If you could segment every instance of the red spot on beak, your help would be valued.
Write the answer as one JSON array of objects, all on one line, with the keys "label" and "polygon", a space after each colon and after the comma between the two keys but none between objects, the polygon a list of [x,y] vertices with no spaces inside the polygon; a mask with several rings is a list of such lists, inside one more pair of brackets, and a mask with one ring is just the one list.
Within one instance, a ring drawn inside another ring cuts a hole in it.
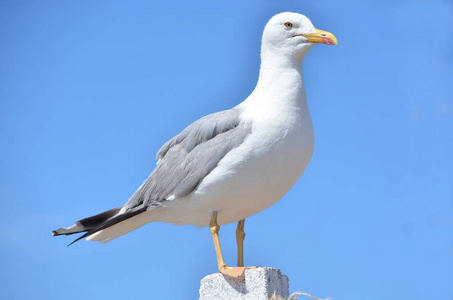
[{"label": "red spot on beak", "polygon": [[324,40],[323,38],[323,43],[327,45],[334,45],[334,41],[333,40],[329,38],[325,38]]}]

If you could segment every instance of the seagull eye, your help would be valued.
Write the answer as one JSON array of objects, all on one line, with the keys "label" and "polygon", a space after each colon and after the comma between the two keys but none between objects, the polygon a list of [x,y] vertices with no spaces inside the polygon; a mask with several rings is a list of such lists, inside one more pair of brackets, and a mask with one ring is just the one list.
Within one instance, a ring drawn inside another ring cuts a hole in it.
[{"label": "seagull eye", "polygon": [[286,22],[284,25],[286,28],[291,29],[293,26],[294,25],[290,22]]}]

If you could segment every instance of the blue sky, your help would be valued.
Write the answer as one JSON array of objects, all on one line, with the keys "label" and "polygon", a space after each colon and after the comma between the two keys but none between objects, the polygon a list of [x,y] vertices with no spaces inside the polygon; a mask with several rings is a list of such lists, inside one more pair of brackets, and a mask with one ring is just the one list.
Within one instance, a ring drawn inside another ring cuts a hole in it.
[{"label": "blue sky", "polygon": [[[280,268],[290,279],[290,292],[302,289],[319,297],[350,300],[415,299],[453,299],[453,54],[453,4],[449,1],[432,0],[368,1],[175,1],[167,2],[137,1],[2,1],[0,5],[0,198],[0,283],[0,299],[197,299],[200,278],[217,271],[215,254],[209,230],[153,223],[105,245],[82,241],[66,249],[72,238],[51,238],[51,231],[79,219],[123,204],[153,169],[155,153],[164,142],[203,115],[235,106],[252,92],[258,76],[260,39],[265,24],[272,15],[286,10],[306,14],[316,27],[334,33],[339,41],[339,47],[315,46],[304,60],[303,68],[309,105],[315,129],[315,151],[311,162],[295,187],[274,206],[246,220],[245,264]],[[235,223],[221,227],[221,240],[227,264],[236,262]]]}]

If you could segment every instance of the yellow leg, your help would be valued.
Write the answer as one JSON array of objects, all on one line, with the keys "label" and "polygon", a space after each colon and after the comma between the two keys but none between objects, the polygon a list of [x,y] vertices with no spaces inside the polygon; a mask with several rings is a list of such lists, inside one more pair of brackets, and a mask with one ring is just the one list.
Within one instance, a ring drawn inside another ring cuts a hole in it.
[{"label": "yellow leg", "polygon": [[240,221],[239,220],[238,225],[236,231],[237,251],[237,266],[240,267],[244,267],[243,258],[243,244],[245,237],[244,227],[245,219],[244,219]]},{"label": "yellow leg", "polygon": [[212,214],[209,226],[210,228],[214,243],[216,253],[219,272],[227,276],[234,277],[244,277],[245,269],[247,268],[241,267],[229,267],[225,264],[222,253],[220,245],[219,234],[220,227],[217,222],[217,211],[214,211]]}]

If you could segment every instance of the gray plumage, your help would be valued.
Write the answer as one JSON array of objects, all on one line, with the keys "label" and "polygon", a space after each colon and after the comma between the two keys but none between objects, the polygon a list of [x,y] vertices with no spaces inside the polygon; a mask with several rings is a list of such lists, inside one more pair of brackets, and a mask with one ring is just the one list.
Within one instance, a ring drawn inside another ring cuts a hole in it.
[{"label": "gray plumage", "polygon": [[126,211],[141,205],[148,207],[156,207],[172,195],[177,198],[185,196],[194,191],[201,181],[216,167],[219,162],[228,152],[242,143],[251,130],[249,125],[241,122],[239,118],[240,111],[237,107],[232,109],[211,114],[200,119],[190,125],[178,135],[173,138],[163,145],[157,154],[158,163],[155,169],[148,178],[124,206],[122,212]]},{"label": "gray plumage", "polygon": [[251,131],[251,125],[243,122],[239,119],[240,109],[234,107],[233,109],[211,114],[200,119],[190,125],[178,135],[171,139],[161,147],[156,156],[159,160],[155,169],[147,179],[123,207],[110,210],[100,214],[79,221],[73,226],[69,228],[63,228],[53,231],[53,235],[68,235],[80,232],[87,232],[70,244],[144,212],[149,209],[157,207],[171,196],[176,198],[185,196],[193,192],[200,183],[218,164],[225,155],[234,148],[240,145]]}]

